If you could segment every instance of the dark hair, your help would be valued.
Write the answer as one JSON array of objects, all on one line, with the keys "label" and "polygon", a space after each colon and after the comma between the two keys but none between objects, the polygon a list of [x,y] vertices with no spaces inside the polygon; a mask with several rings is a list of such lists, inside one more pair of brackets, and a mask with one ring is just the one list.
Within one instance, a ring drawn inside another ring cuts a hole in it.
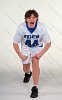
[{"label": "dark hair", "polygon": [[26,11],[25,15],[25,19],[29,17],[33,14],[37,19],[39,15],[38,14],[36,10],[33,9],[31,10]]}]

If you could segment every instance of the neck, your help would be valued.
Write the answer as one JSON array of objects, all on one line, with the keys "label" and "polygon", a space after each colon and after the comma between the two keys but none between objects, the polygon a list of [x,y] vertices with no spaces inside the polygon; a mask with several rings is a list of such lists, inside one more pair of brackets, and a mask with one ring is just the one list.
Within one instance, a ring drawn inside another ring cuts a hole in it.
[{"label": "neck", "polygon": [[30,31],[30,33],[33,33],[35,30],[37,26],[37,21],[34,27],[35,28],[30,28],[28,25],[28,23],[26,23],[26,28],[27,26],[28,31]]}]

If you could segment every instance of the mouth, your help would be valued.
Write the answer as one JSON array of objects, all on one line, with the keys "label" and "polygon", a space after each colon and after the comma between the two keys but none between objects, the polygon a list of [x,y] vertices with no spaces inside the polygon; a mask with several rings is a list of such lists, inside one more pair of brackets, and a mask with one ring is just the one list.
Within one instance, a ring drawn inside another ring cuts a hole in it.
[{"label": "mouth", "polygon": [[34,22],[31,22],[29,23],[34,25]]}]

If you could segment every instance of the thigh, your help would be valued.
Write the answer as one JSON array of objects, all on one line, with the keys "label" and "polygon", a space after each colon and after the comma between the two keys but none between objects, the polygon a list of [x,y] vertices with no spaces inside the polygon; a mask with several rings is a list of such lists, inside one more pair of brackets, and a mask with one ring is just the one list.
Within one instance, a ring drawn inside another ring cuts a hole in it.
[{"label": "thigh", "polygon": [[43,49],[41,47],[36,47],[32,49],[31,53],[31,57],[32,57],[36,56],[34,55],[38,53]]},{"label": "thigh", "polygon": [[31,49],[27,47],[21,47],[21,53],[26,56],[29,56],[31,52]]},{"label": "thigh", "polygon": [[27,47],[22,47],[21,52],[23,55],[27,56],[27,59],[21,62],[24,64],[28,64],[31,63],[31,57],[30,52],[31,54],[31,49]]},{"label": "thigh", "polygon": [[22,65],[26,64],[30,64],[31,62],[31,56],[29,55],[27,59],[21,62],[24,64]]}]

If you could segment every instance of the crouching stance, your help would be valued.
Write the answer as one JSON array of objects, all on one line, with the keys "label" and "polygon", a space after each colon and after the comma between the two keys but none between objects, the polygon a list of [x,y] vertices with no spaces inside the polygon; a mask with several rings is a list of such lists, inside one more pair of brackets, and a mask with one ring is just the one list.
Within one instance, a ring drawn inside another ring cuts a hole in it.
[{"label": "crouching stance", "polygon": [[[30,79],[31,75],[33,79],[33,86],[31,90],[31,94],[30,96],[31,98],[35,98],[38,97],[38,87],[39,75],[40,71],[39,64],[39,60],[43,55],[49,48],[51,45],[51,43],[50,36],[49,36],[47,31],[44,25],[38,21],[38,17],[39,17],[37,12],[34,10],[28,10],[27,12],[26,10],[25,17],[25,22],[21,23],[18,28],[14,37],[13,46],[16,52],[21,59],[22,60],[23,68],[24,73],[25,73],[23,81],[24,83],[28,83]],[[21,43],[21,50],[19,49],[19,45],[17,44]],[[30,65],[32,62],[32,72],[30,69]]]}]

